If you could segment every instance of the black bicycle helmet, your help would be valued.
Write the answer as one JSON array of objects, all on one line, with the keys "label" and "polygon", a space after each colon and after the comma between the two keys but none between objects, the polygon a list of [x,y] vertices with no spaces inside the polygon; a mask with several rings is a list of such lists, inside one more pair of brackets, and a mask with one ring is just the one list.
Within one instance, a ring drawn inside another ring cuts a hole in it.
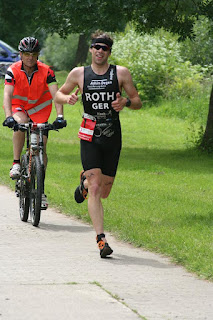
[{"label": "black bicycle helmet", "polygon": [[19,44],[18,49],[19,51],[24,52],[38,52],[40,51],[40,47],[39,43],[37,39],[33,37],[26,37],[22,39]]}]

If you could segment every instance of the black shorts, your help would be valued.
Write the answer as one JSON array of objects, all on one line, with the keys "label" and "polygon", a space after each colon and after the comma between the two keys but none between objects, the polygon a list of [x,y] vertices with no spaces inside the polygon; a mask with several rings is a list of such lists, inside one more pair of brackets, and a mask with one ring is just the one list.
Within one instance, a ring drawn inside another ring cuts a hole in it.
[{"label": "black shorts", "polygon": [[108,176],[115,177],[119,160],[122,143],[121,135],[121,131],[119,130],[111,137],[103,137],[105,136],[99,138],[93,137],[92,143],[81,139],[81,158],[82,164],[84,171],[96,168],[100,168],[103,174]]}]

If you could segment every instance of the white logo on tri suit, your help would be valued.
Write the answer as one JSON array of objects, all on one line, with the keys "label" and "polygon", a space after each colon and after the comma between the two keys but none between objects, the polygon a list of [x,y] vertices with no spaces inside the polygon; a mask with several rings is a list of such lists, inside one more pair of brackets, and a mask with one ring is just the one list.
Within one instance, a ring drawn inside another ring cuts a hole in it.
[{"label": "white logo on tri suit", "polygon": [[94,110],[101,109],[109,109],[109,102],[115,100],[115,92],[93,92],[92,94],[90,93],[85,93],[85,97],[86,101],[90,101],[95,103],[92,103],[92,107]]},{"label": "white logo on tri suit", "polygon": [[110,73],[110,80],[113,80],[114,72],[113,68],[111,68]]},{"label": "white logo on tri suit", "polygon": [[88,90],[92,90],[101,89],[105,90],[107,86],[107,85],[111,85],[112,83],[112,81],[108,81],[107,79],[103,79],[99,80],[97,79],[95,80],[91,80],[90,84],[87,85]]}]

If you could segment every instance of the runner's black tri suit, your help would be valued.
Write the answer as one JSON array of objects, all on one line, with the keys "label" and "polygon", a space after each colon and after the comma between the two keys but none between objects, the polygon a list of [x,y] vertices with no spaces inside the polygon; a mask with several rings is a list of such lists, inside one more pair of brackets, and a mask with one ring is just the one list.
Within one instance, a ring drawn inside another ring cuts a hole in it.
[{"label": "runner's black tri suit", "polygon": [[116,94],[120,92],[118,83],[116,65],[110,65],[106,73],[102,75],[98,75],[94,73],[91,66],[84,67],[84,82],[82,98],[84,109],[84,113],[91,115],[96,118],[96,124],[93,137],[91,142],[83,140],[81,140],[81,158],[84,171],[99,167],[104,175],[115,177],[121,149],[121,129],[119,117],[119,113],[112,108],[111,104],[116,98]]}]

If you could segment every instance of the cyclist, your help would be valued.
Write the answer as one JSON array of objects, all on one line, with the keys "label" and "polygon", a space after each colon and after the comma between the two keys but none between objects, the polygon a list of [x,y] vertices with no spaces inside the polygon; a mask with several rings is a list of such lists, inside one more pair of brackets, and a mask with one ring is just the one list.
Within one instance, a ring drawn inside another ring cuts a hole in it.
[{"label": "cyclist", "polygon": [[[3,102],[6,119],[3,124],[12,129],[16,123],[26,123],[30,121],[41,123],[47,122],[52,109],[52,102],[58,89],[54,72],[50,67],[38,60],[38,58],[40,51],[40,46],[38,40],[33,37],[25,37],[20,42],[18,48],[20,54],[21,60],[13,64],[9,67],[5,76],[4,100]],[[24,132],[16,131],[13,135],[13,154],[14,156],[13,165],[10,171],[10,177],[13,179],[18,179],[20,175],[20,157],[24,144],[25,136]],[[63,105],[61,104],[55,103],[57,117],[54,123],[56,128],[61,128],[65,126],[66,122],[63,117]],[[44,160],[45,168],[46,170],[47,162],[46,145],[48,136],[48,132],[46,132],[44,136]],[[42,200],[42,208],[45,209],[48,205],[45,193],[43,191]]]},{"label": "cyclist", "polygon": [[[78,99],[77,95],[79,90],[82,94],[82,98],[84,109],[84,118],[79,133],[81,148],[81,158],[84,171],[80,175],[80,183],[75,192],[75,199],[78,203],[83,202],[88,192],[88,210],[95,230],[97,235],[96,239],[100,250],[100,257],[104,258],[113,252],[106,240],[104,232],[104,214],[101,199],[109,196],[115,177],[121,149],[121,131],[119,117],[119,113],[125,106],[134,109],[140,109],[142,104],[136,89],[135,89],[130,72],[126,67],[111,65],[107,61],[111,53],[113,42],[112,38],[107,34],[101,31],[97,31],[92,37],[92,42],[89,50],[92,56],[92,62],[91,66],[74,68],[69,74],[65,83],[56,94],[55,100],[59,103],[74,105]],[[129,98],[127,98],[121,95],[122,89],[124,89]],[[77,90],[70,95],[70,92],[77,86]]]}]

